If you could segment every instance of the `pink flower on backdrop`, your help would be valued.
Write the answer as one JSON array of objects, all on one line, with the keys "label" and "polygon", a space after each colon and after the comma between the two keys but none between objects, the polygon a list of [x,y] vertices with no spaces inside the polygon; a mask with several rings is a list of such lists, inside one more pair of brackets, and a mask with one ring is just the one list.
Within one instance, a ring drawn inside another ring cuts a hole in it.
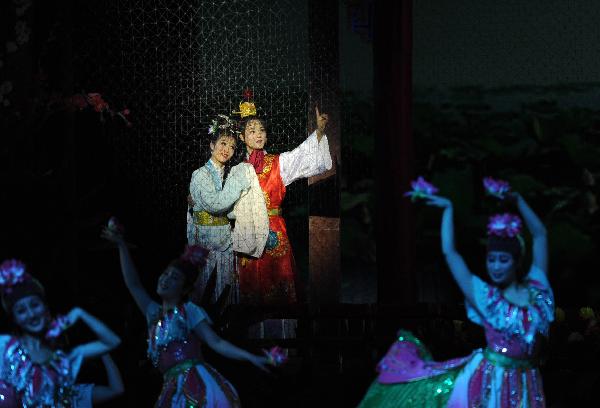
[{"label": "pink flower on backdrop", "polygon": [[83,110],[84,108],[88,106],[88,104],[87,100],[84,95],[78,94],[76,94],[67,99],[67,103],[72,107],[79,110]]},{"label": "pink flower on backdrop", "polygon": [[109,108],[109,106],[102,98],[101,94],[97,93],[88,93],[88,97],[89,103],[93,106],[95,111],[97,112],[101,112],[104,110]]}]

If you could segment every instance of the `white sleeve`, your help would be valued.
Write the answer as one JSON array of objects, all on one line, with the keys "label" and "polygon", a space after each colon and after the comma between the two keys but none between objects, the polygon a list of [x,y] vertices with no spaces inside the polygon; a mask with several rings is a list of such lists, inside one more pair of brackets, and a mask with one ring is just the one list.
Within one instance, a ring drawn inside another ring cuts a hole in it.
[{"label": "white sleeve", "polygon": [[322,173],[332,168],[332,161],[329,149],[327,136],[323,135],[320,142],[317,139],[316,130],[301,144],[296,148],[288,152],[281,153],[279,158],[281,179],[286,186],[298,179],[314,176]]},{"label": "white sleeve", "polygon": [[210,318],[204,309],[191,302],[187,302],[184,306],[185,308],[187,325],[189,329],[194,329],[201,321],[206,320],[209,324],[213,324]]}]

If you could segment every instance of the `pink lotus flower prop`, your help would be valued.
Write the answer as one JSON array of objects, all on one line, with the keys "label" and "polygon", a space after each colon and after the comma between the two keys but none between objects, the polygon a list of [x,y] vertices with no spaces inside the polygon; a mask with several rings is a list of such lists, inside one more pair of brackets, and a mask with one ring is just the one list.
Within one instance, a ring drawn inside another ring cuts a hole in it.
[{"label": "pink lotus flower prop", "polygon": [[187,245],[181,258],[186,261],[198,266],[206,264],[206,259],[210,251],[207,249],[199,245]]},{"label": "pink lotus flower prop", "polygon": [[116,217],[113,216],[109,218],[108,225],[108,229],[115,233],[122,234],[124,231],[124,227],[121,225]]},{"label": "pink lotus flower prop", "polygon": [[510,238],[517,237],[520,233],[522,229],[522,222],[520,218],[516,215],[508,213],[503,214],[498,214],[490,217],[489,222],[487,226],[488,231],[488,235],[495,235],[501,237]]},{"label": "pink lotus flower prop", "polygon": [[407,192],[403,195],[411,198],[411,200],[414,201],[420,198],[425,198],[438,192],[439,190],[432,184],[428,182],[420,175],[416,180],[411,182],[412,191]]},{"label": "pink lotus flower prop", "polygon": [[60,336],[60,334],[66,330],[70,326],[70,322],[67,316],[59,316],[51,322],[49,330],[45,334],[46,339],[54,339]]},{"label": "pink lotus flower prop", "polygon": [[275,366],[279,366],[283,364],[287,361],[287,356],[283,349],[277,346],[276,346],[268,350],[263,350],[265,354],[268,359],[268,364]]},{"label": "pink lotus flower prop", "polygon": [[12,259],[11,260],[7,260],[0,264],[0,286],[6,286],[11,287],[18,283],[22,282],[26,279],[25,264],[18,260]]},{"label": "pink lotus flower prop", "polygon": [[491,195],[500,199],[504,199],[506,194],[511,190],[509,183],[503,180],[497,180],[490,177],[483,178],[484,187],[487,193],[487,194]]}]

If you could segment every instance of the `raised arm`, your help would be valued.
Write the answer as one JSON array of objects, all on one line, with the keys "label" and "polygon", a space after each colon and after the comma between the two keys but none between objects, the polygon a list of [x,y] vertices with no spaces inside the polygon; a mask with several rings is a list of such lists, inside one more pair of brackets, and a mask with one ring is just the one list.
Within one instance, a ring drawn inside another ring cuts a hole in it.
[{"label": "raised arm", "polygon": [[279,160],[280,164],[280,171],[283,182],[286,186],[298,179],[314,176],[322,173],[332,168],[332,162],[327,138],[325,134],[325,130],[328,120],[328,115],[320,113],[316,107],[316,116],[317,128],[305,141],[292,151],[281,153]]},{"label": "raised arm", "polygon": [[236,360],[244,360],[248,361],[259,368],[264,371],[269,371],[266,367],[268,360],[266,357],[255,355],[235,346],[217,335],[212,329],[205,319],[196,325],[193,332],[212,349],[216,352],[228,358]]},{"label": "raised arm", "polygon": [[190,194],[194,203],[198,203],[203,209],[212,214],[217,214],[222,213],[229,209],[239,198],[243,190],[250,187],[250,181],[243,172],[232,171],[226,180],[222,190],[217,190],[214,184],[214,182],[206,172],[200,169],[194,172],[190,184]]},{"label": "raised arm", "polygon": [[128,248],[121,234],[112,230],[105,228],[102,234],[104,238],[116,244],[119,250],[121,269],[126,286],[133,297],[138,307],[145,316],[148,306],[152,301],[152,300],[140,281],[138,273],[132,259]]},{"label": "raised arm", "polygon": [[517,207],[523,218],[526,225],[532,236],[532,261],[534,266],[547,273],[548,262],[547,245],[547,232],[546,227],[520,194],[516,193],[512,195],[515,198]]},{"label": "raised arm", "polygon": [[459,286],[465,297],[471,304],[475,305],[472,284],[472,274],[465,263],[462,257],[456,250],[454,236],[453,211],[453,206],[451,201],[445,198],[437,196],[430,196],[427,201],[427,205],[439,207],[444,209],[442,217],[441,236],[442,251],[445,256],[446,262],[455,280]]},{"label": "raised arm", "polygon": [[94,333],[98,337],[98,341],[94,341],[75,347],[71,352],[71,357],[75,357],[79,356],[84,359],[101,355],[110,351],[117,347],[121,341],[120,339],[111,329],[98,319],[79,307],[75,307],[69,312],[68,316],[69,325],[73,325],[80,320],[84,322]]},{"label": "raised arm", "polygon": [[92,394],[92,400],[94,404],[104,402],[117,397],[124,393],[124,384],[119,369],[109,354],[106,354],[101,357],[105,369],[108,381],[108,386],[104,385],[95,385]]}]

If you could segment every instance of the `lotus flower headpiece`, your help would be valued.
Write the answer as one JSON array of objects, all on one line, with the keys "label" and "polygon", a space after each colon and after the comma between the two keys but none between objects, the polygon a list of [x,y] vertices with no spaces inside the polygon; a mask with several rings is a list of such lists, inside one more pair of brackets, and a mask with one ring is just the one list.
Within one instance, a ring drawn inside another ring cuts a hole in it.
[{"label": "lotus flower headpiece", "polygon": [[497,214],[490,217],[487,227],[488,236],[493,235],[506,238],[513,238],[519,236],[522,230],[522,221],[520,217],[516,215],[508,213]]}]

